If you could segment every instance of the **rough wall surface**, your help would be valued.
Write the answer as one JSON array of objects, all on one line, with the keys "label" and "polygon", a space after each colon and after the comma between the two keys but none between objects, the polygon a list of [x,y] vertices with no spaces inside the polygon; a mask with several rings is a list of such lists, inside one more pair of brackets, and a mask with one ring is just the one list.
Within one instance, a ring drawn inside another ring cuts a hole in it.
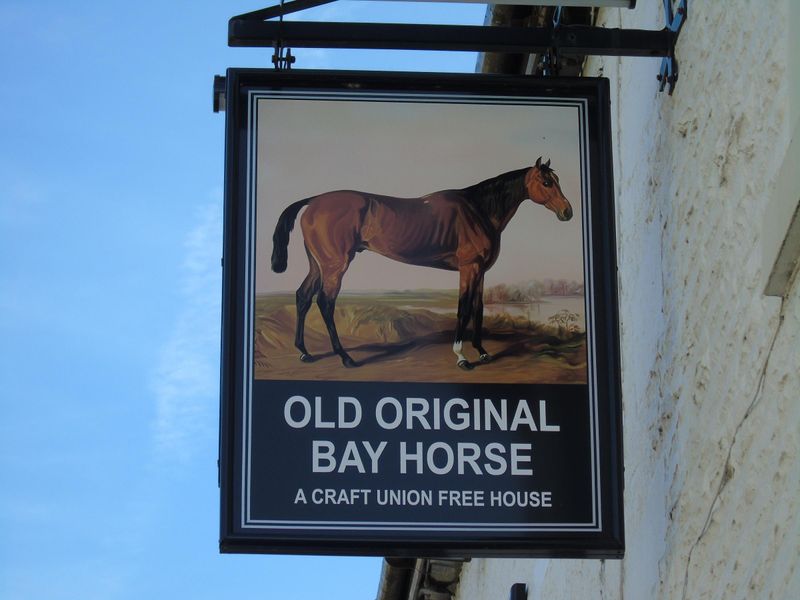
[{"label": "rough wall surface", "polygon": [[[763,296],[762,216],[790,140],[789,79],[789,0],[704,2],[695,0],[677,47],[682,70],[675,95],[657,94],[658,59],[613,58],[592,59],[587,72],[611,78],[617,212],[624,417],[626,557],[623,561],[543,560],[474,560],[464,565],[458,600],[505,599],[514,582],[528,582],[530,599],[783,599],[800,598],[800,291],[797,273],[783,299]],[[654,29],[662,27],[661,1],[639,2],[635,10],[603,10],[599,25]]]}]

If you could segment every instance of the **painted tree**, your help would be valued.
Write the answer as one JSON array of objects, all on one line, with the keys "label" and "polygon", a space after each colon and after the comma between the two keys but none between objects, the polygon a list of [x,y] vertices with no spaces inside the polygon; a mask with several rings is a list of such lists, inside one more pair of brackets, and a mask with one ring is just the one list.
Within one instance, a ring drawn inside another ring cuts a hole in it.
[{"label": "painted tree", "polygon": [[573,333],[577,331],[580,318],[579,314],[572,312],[567,309],[563,309],[548,318],[548,322],[549,324],[558,328],[559,334],[562,334],[566,332]]}]

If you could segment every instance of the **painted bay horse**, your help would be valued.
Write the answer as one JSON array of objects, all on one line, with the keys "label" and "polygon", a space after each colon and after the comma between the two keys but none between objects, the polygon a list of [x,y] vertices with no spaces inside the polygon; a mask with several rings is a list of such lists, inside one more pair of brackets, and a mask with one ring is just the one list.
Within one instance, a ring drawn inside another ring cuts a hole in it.
[{"label": "painted bay horse", "polygon": [[438,191],[419,198],[400,198],[347,190],[326,192],[291,204],[280,214],[273,237],[272,270],[279,273],[286,271],[289,237],[298,214],[303,207],[309,206],[300,219],[310,271],[296,292],[297,319],[295,343],[303,362],[314,361],[304,345],[304,323],[314,295],[328,331],[333,349],[346,367],[358,366],[341,345],[334,320],[334,308],[343,277],[356,253],[369,250],[403,263],[458,271],[460,276],[457,323],[453,348],[459,367],[469,370],[474,367],[462,354],[462,339],[471,320],[474,324],[472,342],[481,362],[489,362],[491,357],[482,345],[483,296],[484,274],[497,260],[502,232],[524,200],[529,199],[553,211],[560,221],[568,221],[573,213],[571,205],[561,190],[558,177],[550,167],[550,160],[542,164],[541,156],[533,166],[505,173],[466,188]]}]

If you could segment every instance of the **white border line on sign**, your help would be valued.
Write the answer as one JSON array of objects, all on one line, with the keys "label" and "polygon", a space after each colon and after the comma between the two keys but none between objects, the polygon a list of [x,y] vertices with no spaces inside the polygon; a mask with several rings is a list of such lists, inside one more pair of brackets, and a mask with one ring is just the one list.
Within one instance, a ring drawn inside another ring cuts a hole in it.
[{"label": "white border line on sign", "polygon": [[[578,98],[559,98],[445,94],[434,95],[407,93],[359,92],[308,92],[269,90],[252,90],[248,92],[247,141],[247,174],[245,219],[245,284],[244,297],[245,333],[243,343],[245,363],[243,386],[246,395],[243,409],[241,516],[241,529],[306,530],[325,529],[378,531],[427,531],[564,532],[602,531],[602,519],[599,471],[598,424],[596,389],[597,385],[593,295],[594,287],[592,256],[590,165],[589,161],[587,100]],[[258,126],[258,100],[275,98],[305,100],[364,100],[376,102],[465,104],[575,107],[578,112],[584,253],[585,306],[587,340],[587,377],[594,383],[588,386],[589,400],[592,495],[592,520],[588,523],[545,523],[534,525],[526,523],[454,523],[443,525],[435,523],[413,522],[256,520],[250,517],[250,495],[252,468],[249,442],[252,438],[253,333],[255,276],[254,257],[257,189],[256,173]]]}]

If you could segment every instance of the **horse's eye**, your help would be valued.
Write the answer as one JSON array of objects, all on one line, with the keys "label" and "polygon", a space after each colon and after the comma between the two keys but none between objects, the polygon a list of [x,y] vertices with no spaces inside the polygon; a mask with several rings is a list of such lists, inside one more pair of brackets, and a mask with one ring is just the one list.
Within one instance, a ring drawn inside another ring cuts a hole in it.
[{"label": "horse's eye", "polygon": [[543,184],[546,187],[550,187],[552,186],[552,182],[548,180],[545,180],[544,179]]}]

